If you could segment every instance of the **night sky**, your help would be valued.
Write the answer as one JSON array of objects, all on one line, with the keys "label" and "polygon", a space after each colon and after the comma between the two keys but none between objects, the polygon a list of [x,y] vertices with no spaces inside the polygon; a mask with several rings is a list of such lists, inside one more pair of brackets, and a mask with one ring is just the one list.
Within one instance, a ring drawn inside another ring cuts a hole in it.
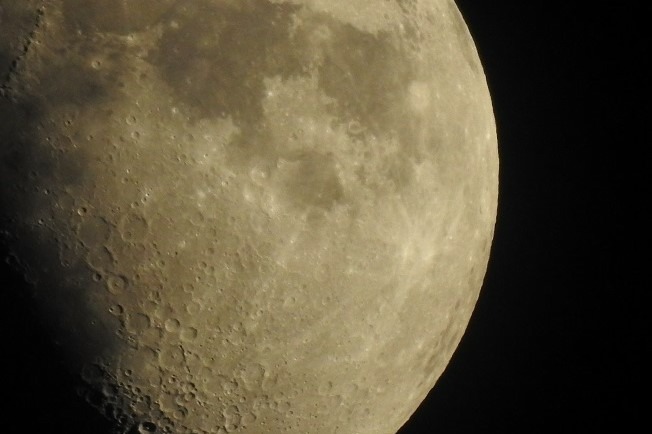
[{"label": "night sky", "polygon": [[[633,422],[641,417],[643,405],[634,394],[644,391],[643,348],[648,346],[649,314],[643,300],[643,255],[634,252],[637,247],[644,247],[650,224],[642,226],[643,204],[651,195],[642,187],[651,167],[648,160],[642,158],[643,130],[649,131],[649,101],[642,94],[649,87],[650,73],[641,66],[650,54],[649,44],[644,47],[642,17],[650,17],[650,6],[631,6],[627,2],[593,1],[590,8],[574,1],[458,0],[482,59],[493,100],[498,129],[500,160],[500,192],[498,216],[492,254],[481,296],[465,336],[442,378],[400,434],[438,433],[442,434],[568,432],[633,432]],[[106,432],[106,423],[77,398],[63,369],[53,360],[53,348],[27,310],[26,300],[17,292],[19,279],[3,263],[4,288],[8,288],[2,353],[8,365],[1,392],[5,402],[2,433],[96,433]],[[34,417],[17,416],[22,409],[30,411]]]}]

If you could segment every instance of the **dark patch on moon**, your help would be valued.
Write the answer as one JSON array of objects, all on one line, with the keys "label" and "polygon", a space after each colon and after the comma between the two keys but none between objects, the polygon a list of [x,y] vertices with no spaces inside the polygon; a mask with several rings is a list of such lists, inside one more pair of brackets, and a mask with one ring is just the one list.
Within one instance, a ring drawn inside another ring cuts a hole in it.
[{"label": "dark patch on moon", "polygon": [[[211,3],[203,1],[181,5],[170,12],[171,22],[167,23],[159,47],[149,55],[149,61],[160,70],[164,79],[179,100],[194,110],[197,117],[204,118],[232,116],[237,124],[256,128],[262,118],[263,78],[278,76],[285,79],[298,76],[307,76],[311,71],[309,51],[321,51],[324,55],[324,62],[317,67],[320,86],[326,94],[339,102],[331,111],[344,125],[355,119],[373,134],[384,134],[396,128],[401,114],[393,112],[397,101],[404,99],[409,83],[415,76],[408,56],[389,33],[370,34],[338,21],[326,14],[313,14],[306,26],[299,25],[295,34],[291,34],[293,16],[300,8],[293,5],[282,5],[250,0],[238,2]],[[319,46],[310,44],[310,34],[316,25],[324,25],[331,30],[333,41]]]},{"label": "dark patch on moon", "polygon": [[16,72],[16,70],[29,49],[35,32],[41,24],[43,12],[42,9],[38,8],[33,0],[26,0],[25,3],[31,3],[28,8],[23,3],[17,8],[13,5],[6,7],[0,6],[0,95],[7,94],[10,89],[9,84]]},{"label": "dark patch on moon", "polygon": [[[41,53],[41,62],[48,64],[48,73],[39,75],[38,96],[43,98],[50,105],[71,104],[77,106],[95,106],[113,99],[120,93],[121,84],[120,79],[122,72],[128,68],[128,59],[125,55],[126,47],[122,42],[89,39],[80,41],[76,38],[72,38],[51,51]],[[102,57],[104,61],[94,65],[93,57]]]},{"label": "dark patch on moon", "polygon": [[[34,127],[34,120],[42,117],[42,113],[36,105],[26,104],[21,105],[8,103],[6,99],[0,97],[0,149],[0,183],[3,187],[0,191],[0,217],[6,212],[19,215],[23,215],[31,213],[30,201],[25,200],[33,195],[33,191],[27,191],[24,186],[31,184],[30,179],[45,176],[49,178],[53,171],[53,164],[46,159],[38,157],[38,144],[30,133]],[[27,173],[24,168],[31,168]]]},{"label": "dark patch on moon", "polygon": [[85,33],[104,32],[124,35],[143,30],[157,22],[178,0],[144,0],[130,1],[100,0],[63,0],[63,10],[66,21],[70,28]]},{"label": "dark patch on moon", "polygon": [[283,192],[290,202],[301,208],[311,206],[324,209],[328,209],[343,198],[343,188],[338,178],[334,160],[331,156],[325,156],[315,152],[300,152],[289,157],[277,170],[277,176],[282,178]]},{"label": "dark patch on moon", "polygon": [[[3,189],[2,204],[9,207],[9,203],[20,203],[23,208],[39,207],[34,202],[40,200],[43,187],[53,185],[62,188],[83,184],[91,174],[86,173],[89,157],[84,147],[74,145],[75,138],[66,136],[63,131],[73,119],[52,117],[59,107],[76,107],[82,110],[89,106],[97,110],[100,105],[117,98],[121,90],[120,74],[128,66],[124,42],[89,38],[79,38],[72,27],[61,29],[61,39],[45,44],[41,27],[49,24],[47,10],[34,8],[31,14],[25,14],[22,32],[24,36],[22,45],[15,42],[11,55],[18,53],[0,96],[0,169],[0,180],[5,185],[31,186],[35,191],[18,192],[14,189]],[[26,195],[18,200],[10,199],[11,194]],[[104,58],[103,63],[93,63],[94,58]],[[29,209],[23,209],[21,215],[29,215]],[[29,166],[29,172],[20,171]],[[23,13],[30,8],[20,9]]]},{"label": "dark patch on moon", "polygon": [[328,20],[329,27],[334,28],[333,41],[324,48],[325,61],[319,68],[319,84],[327,95],[336,99],[339,103],[333,114],[339,117],[343,123],[356,120],[362,124],[367,131],[376,135],[384,135],[396,130],[402,117],[402,113],[396,113],[397,107],[402,107],[400,101],[404,100],[410,82],[415,78],[412,65],[407,56],[399,47],[390,34],[381,32],[377,36],[362,32],[350,25]]},{"label": "dark patch on moon", "polygon": [[237,2],[215,2],[199,1],[181,4],[170,14],[172,21],[167,23],[158,47],[149,57],[149,61],[158,68],[171,90],[179,100],[192,109],[199,118],[225,117],[229,115],[239,124],[246,124],[248,130],[262,118],[263,78],[278,75],[288,77],[301,73],[303,66],[296,43],[288,37],[292,13],[298,7],[286,5],[277,5],[266,2],[246,0]]},{"label": "dark patch on moon", "polygon": [[[300,6],[249,0],[237,2],[213,2],[201,1],[176,5],[165,17],[163,34],[158,46],[146,58],[158,70],[174,96],[189,112],[192,120],[231,117],[242,133],[231,141],[231,164],[246,164],[252,158],[286,158],[282,144],[270,145],[271,130],[276,127],[265,122],[262,103],[266,92],[264,79],[279,76],[284,80],[316,74],[319,88],[336,103],[324,108],[324,116],[332,116],[343,126],[357,121],[363,134],[355,133],[356,140],[366,135],[385,136],[397,135],[409,156],[415,139],[415,131],[403,125],[405,100],[410,82],[416,78],[415,68],[397,35],[382,31],[376,35],[362,31],[349,24],[341,22],[324,13],[303,13]],[[333,172],[324,188],[325,196],[321,199],[310,200],[298,188],[296,203],[327,205],[322,199],[329,203],[342,199],[342,188]],[[398,186],[408,184],[410,161],[396,164],[390,176]],[[330,39],[316,43],[312,33],[320,26],[329,30]],[[317,65],[310,63],[314,53],[320,54],[322,61]]]}]

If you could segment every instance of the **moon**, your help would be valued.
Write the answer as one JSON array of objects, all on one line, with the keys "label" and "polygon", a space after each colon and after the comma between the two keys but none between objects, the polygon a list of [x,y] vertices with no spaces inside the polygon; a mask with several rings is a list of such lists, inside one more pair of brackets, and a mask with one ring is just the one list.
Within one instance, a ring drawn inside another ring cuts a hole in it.
[{"label": "moon", "polygon": [[467,326],[486,271],[496,216],[498,163],[495,123],[485,76],[469,32],[453,0],[93,0],[0,0],[0,225],[2,241],[32,289],[33,302],[72,372],[77,373],[83,397],[114,423],[116,433],[395,433],[416,409],[446,367]]}]

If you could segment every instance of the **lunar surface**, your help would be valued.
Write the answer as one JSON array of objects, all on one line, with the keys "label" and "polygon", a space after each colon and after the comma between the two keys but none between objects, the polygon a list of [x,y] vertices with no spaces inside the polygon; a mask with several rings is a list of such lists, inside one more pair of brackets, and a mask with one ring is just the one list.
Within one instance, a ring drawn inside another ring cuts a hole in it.
[{"label": "lunar surface", "polygon": [[479,294],[487,264],[496,216],[498,164],[495,124],[485,77],[472,39],[453,0],[0,0],[0,225],[2,241],[33,292],[33,301],[71,371],[78,373],[80,394],[115,424],[115,432],[195,434],[251,433],[394,434],[415,410],[442,373],[461,338]]}]

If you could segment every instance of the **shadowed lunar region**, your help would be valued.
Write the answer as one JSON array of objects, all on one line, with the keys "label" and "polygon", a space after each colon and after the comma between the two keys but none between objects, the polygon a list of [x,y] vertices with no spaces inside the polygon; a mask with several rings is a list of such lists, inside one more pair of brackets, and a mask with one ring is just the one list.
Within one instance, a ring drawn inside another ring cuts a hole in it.
[{"label": "shadowed lunar region", "polygon": [[162,1],[0,0],[0,225],[3,250],[30,289],[26,302],[47,330],[55,352],[71,375],[70,388],[107,418],[116,433],[395,433],[414,411],[442,373],[461,337],[476,302],[486,268],[496,215],[498,160],[494,120],[485,78],[470,36],[453,0],[224,0]]}]

